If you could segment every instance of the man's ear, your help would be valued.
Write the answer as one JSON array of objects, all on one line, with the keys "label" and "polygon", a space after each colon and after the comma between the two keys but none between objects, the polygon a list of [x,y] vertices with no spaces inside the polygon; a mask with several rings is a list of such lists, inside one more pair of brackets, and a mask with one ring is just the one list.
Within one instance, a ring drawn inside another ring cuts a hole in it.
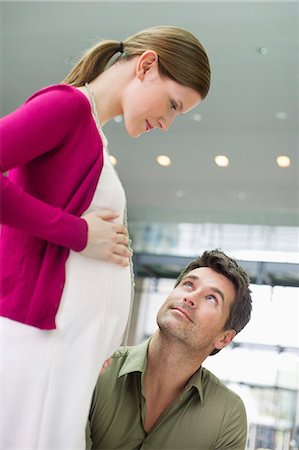
[{"label": "man's ear", "polygon": [[158,69],[158,57],[157,53],[153,50],[147,50],[138,58],[136,68],[136,74],[139,79],[142,80],[147,76],[149,75],[149,72],[156,72]]},{"label": "man's ear", "polygon": [[229,345],[236,335],[237,334],[235,330],[231,329],[230,329],[222,332],[218,339],[215,341],[214,346],[215,348],[220,350],[228,345]]}]

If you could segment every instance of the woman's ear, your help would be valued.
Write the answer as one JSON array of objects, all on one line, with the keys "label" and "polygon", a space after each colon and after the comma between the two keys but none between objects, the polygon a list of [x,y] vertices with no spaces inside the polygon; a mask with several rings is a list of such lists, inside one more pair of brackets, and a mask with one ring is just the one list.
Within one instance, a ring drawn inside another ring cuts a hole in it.
[{"label": "woman's ear", "polygon": [[139,79],[142,80],[146,77],[148,77],[150,73],[155,75],[158,71],[158,57],[157,53],[153,50],[147,50],[141,55],[139,57],[137,61],[136,70],[136,74]]},{"label": "woman's ear", "polygon": [[226,346],[229,345],[236,335],[237,334],[235,330],[231,329],[230,329],[222,332],[220,337],[215,341],[214,346],[215,348],[220,350]]}]

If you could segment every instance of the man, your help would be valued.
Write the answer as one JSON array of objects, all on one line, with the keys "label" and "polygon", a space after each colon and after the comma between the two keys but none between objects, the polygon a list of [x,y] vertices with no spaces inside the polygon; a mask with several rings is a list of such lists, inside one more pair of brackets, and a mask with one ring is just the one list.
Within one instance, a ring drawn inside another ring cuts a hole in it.
[{"label": "man", "polygon": [[211,354],[215,354],[230,343],[235,336],[249,321],[252,309],[248,277],[242,268],[232,259],[219,250],[205,251],[202,256],[191,262],[180,275],[173,290],[159,310],[157,316],[158,331],[151,338],[142,344],[132,347],[122,347],[113,355],[111,364],[99,378],[94,395],[88,427],[88,448],[97,449],[120,449],[216,450],[245,450],[247,427],[246,413],[242,400],[217,379],[214,375],[202,366],[203,361]]}]

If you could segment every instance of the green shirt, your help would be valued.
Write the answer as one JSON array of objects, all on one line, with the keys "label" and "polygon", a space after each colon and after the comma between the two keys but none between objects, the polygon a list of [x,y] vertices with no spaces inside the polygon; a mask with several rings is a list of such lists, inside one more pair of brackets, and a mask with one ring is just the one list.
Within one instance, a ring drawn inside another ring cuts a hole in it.
[{"label": "green shirt", "polygon": [[145,417],[146,403],[143,393],[143,378],[147,360],[148,341],[133,347],[121,347],[113,356],[113,362],[99,378],[94,394],[87,431],[87,449],[106,450],[110,449],[127,450],[139,449],[204,450],[216,449],[223,450],[245,450],[247,427],[246,412],[242,401],[238,395],[230,390],[210,372],[202,367],[192,376],[181,395],[165,410],[154,425],[149,433],[145,432],[143,425]]}]

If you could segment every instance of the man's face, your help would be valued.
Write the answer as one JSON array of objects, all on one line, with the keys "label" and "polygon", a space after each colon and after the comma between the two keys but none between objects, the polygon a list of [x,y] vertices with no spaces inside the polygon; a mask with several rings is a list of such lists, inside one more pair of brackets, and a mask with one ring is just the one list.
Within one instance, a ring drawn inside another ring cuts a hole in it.
[{"label": "man's face", "polygon": [[222,348],[230,342],[236,333],[232,330],[224,331],[224,326],[229,316],[231,306],[234,301],[236,293],[233,283],[223,275],[207,267],[201,267],[193,270],[186,274],[177,287],[173,290],[160,309],[157,316],[157,322],[159,327],[162,332],[175,339],[186,344],[191,351],[200,352],[212,351],[215,348]]}]

